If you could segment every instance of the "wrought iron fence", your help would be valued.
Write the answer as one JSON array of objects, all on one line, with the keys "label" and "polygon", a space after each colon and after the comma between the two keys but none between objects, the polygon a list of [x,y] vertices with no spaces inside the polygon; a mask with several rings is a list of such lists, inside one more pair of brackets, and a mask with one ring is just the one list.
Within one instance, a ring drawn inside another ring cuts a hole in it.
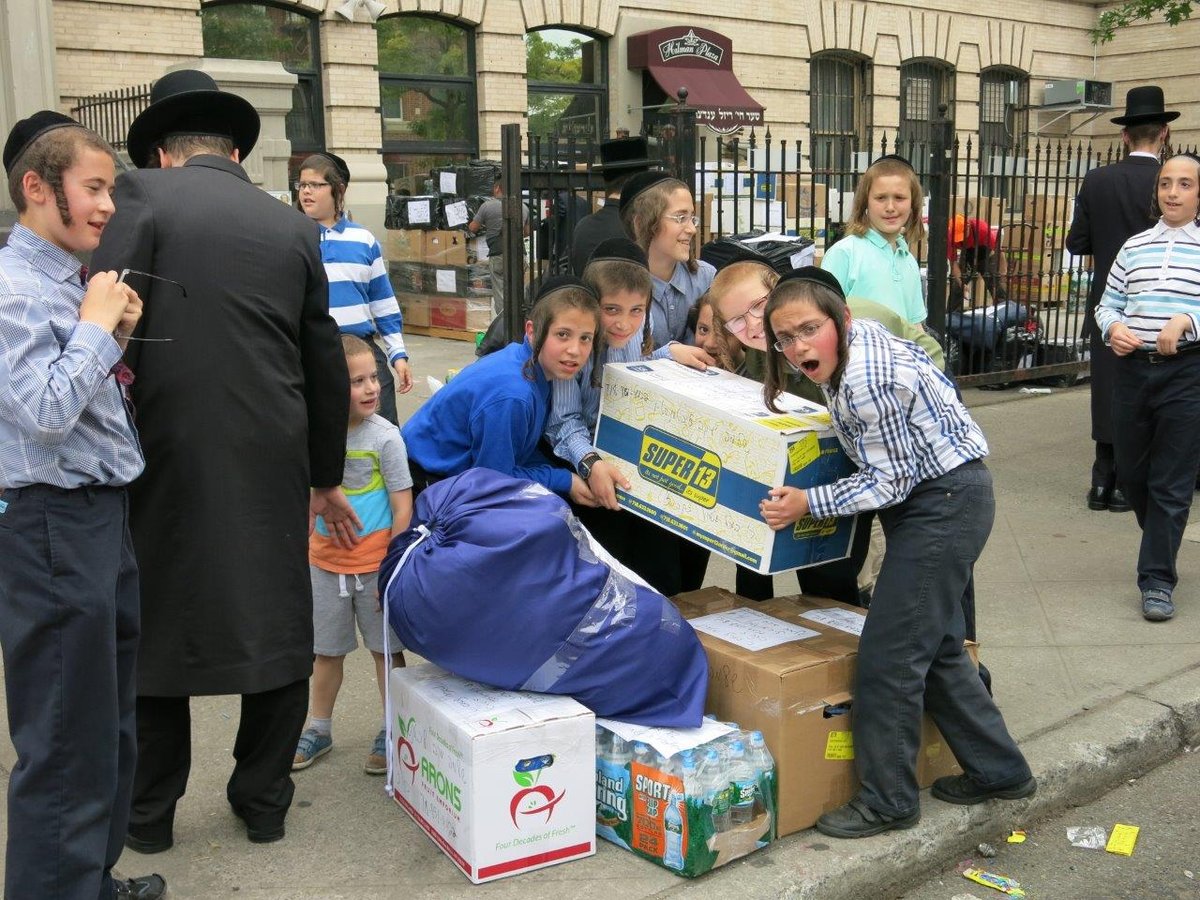
[{"label": "wrought iron fence", "polygon": [[121,88],[85,97],[77,97],[70,113],[77,121],[96,132],[117,150],[126,150],[126,139],[130,124],[150,103],[151,83]]},{"label": "wrought iron fence", "polygon": [[[885,135],[864,148],[851,139],[821,155],[837,165],[814,168],[804,143],[762,137],[697,137],[694,120],[679,114],[662,116],[645,129],[653,158],[694,188],[701,243],[718,237],[776,231],[813,240],[818,257],[843,234],[852,212],[854,192],[870,161],[892,152],[911,160],[926,193],[927,238],[913,250],[927,278],[928,325],[944,340],[949,368],[963,385],[990,385],[1037,379],[1072,382],[1087,371],[1087,344],[1082,338],[1092,260],[1068,254],[1064,244],[1075,198],[1087,170],[1119,160],[1120,145],[1099,146],[1080,141],[1031,139],[1020,147],[982,146],[973,138],[940,141],[936,128],[928,140],[898,142]],[[523,147],[516,137],[503,161],[531,212],[527,284],[535,285],[549,275],[569,271],[569,253],[575,225],[603,202],[603,182],[593,168],[598,162],[598,147],[585,142],[528,137]],[[510,266],[510,296],[522,296],[521,270]],[[519,327],[520,310],[514,310],[512,327]]]}]

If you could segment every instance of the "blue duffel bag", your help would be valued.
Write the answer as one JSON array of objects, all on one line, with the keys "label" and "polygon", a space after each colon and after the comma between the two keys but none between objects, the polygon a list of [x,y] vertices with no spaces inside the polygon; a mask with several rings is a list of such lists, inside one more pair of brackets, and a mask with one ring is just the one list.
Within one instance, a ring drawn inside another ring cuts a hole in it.
[{"label": "blue duffel bag", "polygon": [[405,647],[452,673],[498,688],[569,695],[599,715],[645,725],[698,728],[703,714],[708,672],[706,656],[695,633],[670,602],[623,569],[599,557],[594,543],[562,499],[537,484],[478,467],[431,485],[417,498],[411,528],[393,539],[380,572],[381,598],[390,624]]}]

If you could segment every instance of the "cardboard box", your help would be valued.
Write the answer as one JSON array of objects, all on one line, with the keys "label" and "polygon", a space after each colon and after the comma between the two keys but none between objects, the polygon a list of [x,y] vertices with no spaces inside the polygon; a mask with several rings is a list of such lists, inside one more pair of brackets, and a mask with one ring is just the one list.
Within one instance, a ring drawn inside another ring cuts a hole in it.
[{"label": "cardboard box", "polygon": [[[704,785],[693,782],[690,795],[679,766],[667,767],[665,760],[679,761],[683,750],[694,750],[701,761],[705,746],[717,747],[734,731],[725,724],[706,720],[700,728],[651,728],[598,718],[597,749],[596,784],[596,829],[598,836],[684,877],[695,877],[768,845],[775,837],[776,795],[774,774],[759,776],[754,783],[753,813],[735,824],[731,819],[718,827]],[[634,741],[647,742],[659,756],[639,759],[628,752]],[[601,752],[604,745],[610,746],[615,732],[626,741],[626,752],[619,756]],[[672,811],[672,794],[678,795]]]},{"label": "cardboard box", "polygon": [[490,298],[473,299],[460,297],[439,296],[430,298],[430,324],[434,327],[471,331],[486,331],[493,319]]},{"label": "cardboard box", "polygon": [[1042,224],[1065,223],[1071,218],[1073,211],[1073,197],[1058,194],[1028,195],[1023,206],[1025,222]]},{"label": "cardboard box", "polygon": [[426,327],[430,326],[430,302],[428,297],[420,294],[398,293],[396,296],[401,309],[403,323],[405,326]]},{"label": "cardboard box", "polygon": [[811,218],[825,219],[827,215],[827,204],[828,190],[827,185],[820,183],[814,184],[811,180],[795,175],[784,175],[782,197],[790,217],[794,219],[798,214],[802,225],[808,224],[807,220]]},{"label": "cardboard box", "polygon": [[444,230],[426,232],[424,244],[424,261],[429,264],[440,266],[464,266],[468,264],[467,244],[470,234],[461,231]]},{"label": "cardboard box", "polygon": [[771,413],[763,403],[760,383],[715,368],[702,372],[665,360],[605,365],[595,447],[629,479],[631,491],[617,491],[623,507],[759,573],[779,572],[846,557],[854,531],[853,518],[801,519],[794,527],[773,532],[759,515],[759,503],[773,486],[789,485],[801,488],[834,481],[851,473],[852,467],[832,431],[827,410],[788,393],[780,396],[781,414]]},{"label": "cardboard box", "polygon": [[391,795],[474,884],[595,854],[595,715],[570,697],[503,691],[465,680],[428,665],[394,669],[390,672],[388,786]]},{"label": "cardboard box", "polygon": [[[831,600],[803,597],[778,598],[763,602],[746,601],[718,587],[678,595],[672,599],[695,628],[708,656],[711,671],[706,709],[719,719],[736,721],[744,729],[762,731],[777,768],[778,796],[778,834],[782,836],[812,826],[820,815],[850,801],[858,790],[850,723],[858,641],[858,634],[840,628],[860,626],[865,611]],[[924,788],[941,776],[961,771],[930,717],[925,717],[918,760],[918,783]],[[789,630],[797,639],[787,641]],[[805,615],[817,612],[816,620]]]},{"label": "cardboard box", "polygon": [[425,238],[426,232],[416,229],[390,229],[385,232],[385,240],[383,249],[385,259],[389,261],[403,262],[407,261],[418,262],[424,260],[425,248]]},{"label": "cardboard box", "polygon": [[[1003,198],[984,196],[977,196],[965,197],[959,196],[954,198],[951,216],[960,215],[967,217],[978,218],[994,226],[1001,223],[1003,214]],[[967,213],[967,206],[971,211]]]}]

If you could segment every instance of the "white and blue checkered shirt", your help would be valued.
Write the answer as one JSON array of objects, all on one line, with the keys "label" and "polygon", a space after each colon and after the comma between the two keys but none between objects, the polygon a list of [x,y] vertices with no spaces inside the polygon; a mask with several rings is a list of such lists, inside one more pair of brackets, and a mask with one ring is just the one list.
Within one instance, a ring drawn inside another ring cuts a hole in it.
[{"label": "white and blue checkered shirt", "polygon": [[837,437],[859,471],[834,483],[811,488],[807,495],[813,517],[844,516],[903,503],[917,484],[938,477],[967,462],[987,456],[988,447],[982,432],[957,396],[953,385],[916,344],[897,338],[878,323],[867,319],[854,319],[850,329],[848,362],[837,390],[822,385]]},{"label": "white and blue checkered shirt", "polygon": [[114,338],[99,326],[79,321],[79,308],[84,291],[79,279],[80,264],[73,256],[18,223],[0,253],[0,489],[43,483],[69,489],[90,485],[125,486],[140,474],[145,463],[117,382],[109,373],[122,354]]}]

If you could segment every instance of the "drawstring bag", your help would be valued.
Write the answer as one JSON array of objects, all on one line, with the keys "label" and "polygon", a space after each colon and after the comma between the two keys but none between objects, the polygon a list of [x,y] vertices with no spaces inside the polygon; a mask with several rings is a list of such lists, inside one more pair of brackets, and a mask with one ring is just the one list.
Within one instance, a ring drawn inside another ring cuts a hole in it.
[{"label": "drawstring bag", "polygon": [[382,599],[389,622],[405,647],[456,675],[500,688],[569,695],[599,715],[645,725],[698,728],[702,719],[708,675],[706,655],[693,630],[670,602],[608,556],[576,520],[565,502],[541,486],[478,467],[429,486],[416,500],[412,527],[393,539],[381,569]]}]

